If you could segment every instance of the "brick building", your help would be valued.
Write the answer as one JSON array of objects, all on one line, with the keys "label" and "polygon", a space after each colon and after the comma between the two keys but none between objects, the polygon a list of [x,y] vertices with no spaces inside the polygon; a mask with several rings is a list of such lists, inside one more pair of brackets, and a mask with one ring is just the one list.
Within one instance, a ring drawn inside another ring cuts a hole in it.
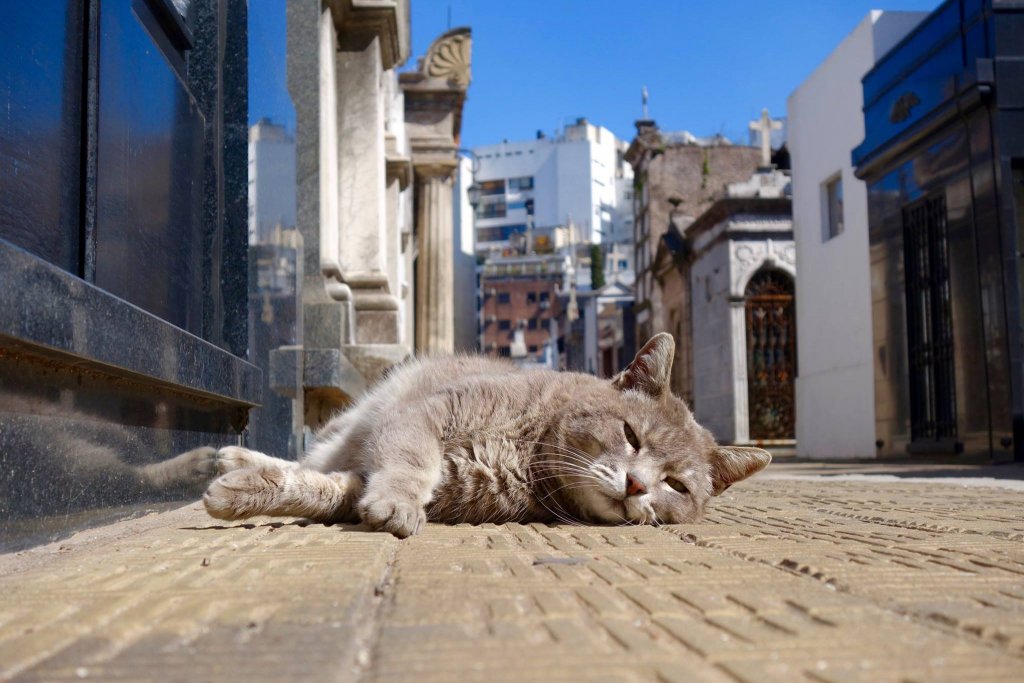
[{"label": "brick building", "polygon": [[517,255],[490,259],[480,268],[480,330],[481,348],[488,356],[511,357],[519,361],[540,363],[552,367],[561,367],[560,357],[564,350],[564,335],[567,307],[563,300],[571,278],[572,268],[570,256],[562,254],[544,254],[540,255]]},{"label": "brick building", "polygon": [[[663,237],[673,225],[672,235],[685,236],[686,228],[717,201],[725,197],[728,184],[747,182],[761,164],[760,151],[754,147],[734,145],[722,137],[698,138],[687,132],[675,133],[660,131],[653,120],[636,121],[637,133],[625,156],[634,169],[635,298],[636,336],[639,345],[658,332],[669,332],[679,340],[690,338],[690,296],[688,279],[664,278],[669,259],[663,262],[660,273],[655,259]],[[689,344],[677,343],[674,365],[673,390],[687,400],[692,400],[691,351]],[[685,242],[665,246],[685,248]],[[675,261],[686,255],[676,254]]]}]

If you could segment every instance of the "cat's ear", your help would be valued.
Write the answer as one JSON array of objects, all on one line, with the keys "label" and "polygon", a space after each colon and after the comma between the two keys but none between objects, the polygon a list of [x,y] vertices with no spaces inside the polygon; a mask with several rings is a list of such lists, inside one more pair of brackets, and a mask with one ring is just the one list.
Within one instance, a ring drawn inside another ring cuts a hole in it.
[{"label": "cat's ear", "polygon": [[725,491],[731,485],[748,477],[765,468],[771,461],[771,454],[761,448],[729,446],[731,447],[717,447],[712,452],[710,460],[713,489],[713,495],[718,495]]},{"label": "cat's ear", "polygon": [[613,386],[621,390],[636,389],[655,397],[659,397],[670,392],[669,382],[675,347],[675,343],[672,336],[666,333],[659,333],[650,339],[639,352],[627,368],[612,379]]}]

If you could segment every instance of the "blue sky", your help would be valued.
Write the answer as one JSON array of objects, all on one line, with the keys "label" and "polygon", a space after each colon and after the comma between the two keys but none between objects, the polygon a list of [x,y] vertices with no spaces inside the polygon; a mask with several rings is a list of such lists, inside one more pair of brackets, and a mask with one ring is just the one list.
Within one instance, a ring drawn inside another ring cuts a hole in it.
[{"label": "blue sky", "polygon": [[[771,2],[752,0],[515,0],[412,0],[413,54],[404,68],[412,68],[434,38],[447,30],[450,11],[452,27],[466,25],[473,27],[473,77],[465,112],[462,143],[465,147],[532,138],[538,129],[549,133],[582,115],[627,140],[633,136],[633,121],[641,116],[641,87],[646,85],[650,93],[650,114],[664,130],[688,130],[700,136],[721,133],[735,140],[746,140],[748,123],[766,106],[774,116],[784,115],[787,95],[825,58],[871,8],[932,11],[940,0],[775,0]],[[250,119],[268,116],[294,129],[294,116],[286,92],[284,52],[284,0],[250,0]]]}]

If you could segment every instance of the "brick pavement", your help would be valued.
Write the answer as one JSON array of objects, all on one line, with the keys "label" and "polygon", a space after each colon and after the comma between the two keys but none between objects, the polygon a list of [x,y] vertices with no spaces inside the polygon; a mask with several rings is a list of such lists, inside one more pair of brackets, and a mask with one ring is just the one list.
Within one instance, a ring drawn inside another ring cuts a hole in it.
[{"label": "brick pavement", "polygon": [[1010,681],[1024,678],[1024,492],[933,483],[757,480],[727,491],[703,524],[665,527],[429,526],[422,535],[403,541],[350,527],[262,521],[221,526],[195,506],[83,533],[65,542],[0,559],[0,680],[203,680],[630,681]]}]

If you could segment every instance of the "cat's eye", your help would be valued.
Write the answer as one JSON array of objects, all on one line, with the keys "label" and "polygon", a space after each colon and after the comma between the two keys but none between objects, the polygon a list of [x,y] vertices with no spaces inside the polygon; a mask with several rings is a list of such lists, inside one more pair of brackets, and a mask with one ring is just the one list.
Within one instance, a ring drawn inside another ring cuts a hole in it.
[{"label": "cat's eye", "polygon": [[623,422],[623,428],[625,436],[630,445],[636,450],[640,450],[640,443],[638,438],[633,430],[629,425],[630,424]]},{"label": "cat's eye", "polygon": [[682,494],[687,494],[688,490],[685,484],[680,481],[673,478],[667,478],[665,481],[671,488],[678,492]]}]

